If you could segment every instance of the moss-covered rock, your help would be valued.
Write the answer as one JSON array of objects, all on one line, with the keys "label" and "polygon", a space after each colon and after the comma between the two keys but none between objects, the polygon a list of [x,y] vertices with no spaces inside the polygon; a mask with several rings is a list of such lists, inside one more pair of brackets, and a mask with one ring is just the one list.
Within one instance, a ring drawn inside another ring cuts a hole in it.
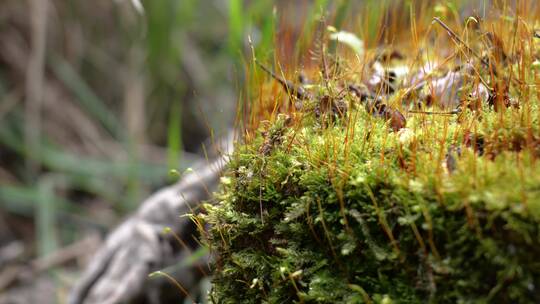
[{"label": "moss-covered rock", "polygon": [[[408,114],[405,128],[393,131],[391,116],[373,115],[374,108],[359,106],[367,102],[355,94],[331,95],[345,86],[336,81],[329,84],[321,81],[315,98],[304,103],[302,110],[276,115],[268,127],[236,149],[222,183],[217,203],[206,206],[208,212],[200,218],[210,226],[206,242],[216,257],[211,299],[217,303],[488,303],[540,303],[540,116],[538,99],[529,94],[516,96],[519,106],[496,109],[485,101],[474,107],[466,107],[457,115]],[[324,111],[325,95],[346,103],[345,111]],[[386,96],[387,104],[401,94],[397,92]]]}]

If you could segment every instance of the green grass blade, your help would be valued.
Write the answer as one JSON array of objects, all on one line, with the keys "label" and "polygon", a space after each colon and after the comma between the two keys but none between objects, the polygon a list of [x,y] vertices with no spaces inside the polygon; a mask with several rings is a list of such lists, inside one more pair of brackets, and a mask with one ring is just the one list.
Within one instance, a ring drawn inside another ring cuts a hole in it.
[{"label": "green grass blade", "polygon": [[48,175],[40,180],[38,187],[38,198],[35,215],[36,219],[36,233],[38,244],[38,255],[42,257],[50,254],[58,248],[58,242],[56,232],[56,208],[57,208],[54,195],[56,180],[52,175]]},{"label": "green grass blade", "polygon": [[179,102],[174,102],[170,114],[168,132],[168,165],[170,169],[180,169],[180,163],[179,163],[181,156],[180,152],[182,148],[181,137],[181,106]]},{"label": "green grass blade", "polygon": [[241,50],[243,41],[244,26],[243,13],[243,0],[230,0],[229,3],[229,51],[233,56],[237,54]]}]

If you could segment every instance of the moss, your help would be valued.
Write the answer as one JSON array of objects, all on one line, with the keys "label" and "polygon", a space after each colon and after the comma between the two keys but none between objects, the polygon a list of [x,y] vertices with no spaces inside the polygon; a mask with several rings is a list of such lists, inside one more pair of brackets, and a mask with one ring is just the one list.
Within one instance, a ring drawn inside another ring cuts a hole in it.
[{"label": "moss", "polygon": [[[217,303],[477,303],[540,303],[540,180],[540,115],[537,98],[516,97],[522,106],[496,109],[485,103],[474,109],[466,108],[458,115],[407,115],[406,127],[394,132],[390,117],[377,117],[352,93],[339,97],[340,104],[348,104],[346,111],[321,113],[322,97],[304,102],[303,110],[277,115],[267,128],[261,127],[257,135],[236,149],[223,180],[217,203],[206,205],[207,213],[199,218],[210,226],[206,242],[216,255],[215,272],[211,297]],[[332,87],[339,88],[340,82],[324,83],[321,79],[318,96],[332,96]],[[389,96],[388,100],[397,99],[399,91]]]},{"label": "moss", "polygon": [[[350,114],[360,116],[353,126],[354,136],[342,121],[327,130],[305,122],[300,132],[288,127],[283,133],[282,138],[267,156],[260,153],[262,137],[239,148],[233,156],[218,205],[210,206],[206,220],[212,225],[208,241],[217,254],[217,271],[214,280],[213,296],[222,303],[279,303],[297,301],[320,303],[385,301],[449,303],[462,302],[539,302],[540,266],[537,257],[540,253],[540,181],[538,161],[529,148],[516,152],[511,148],[502,151],[494,138],[484,149],[497,152],[493,159],[478,154],[474,149],[463,144],[462,129],[451,127],[458,123],[438,117],[408,121],[415,138],[403,145],[397,133],[389,133],[383,122],[371,120],[362,108]],[[457,136],[461,149],[455,171],[450,174],[442,163],[448,147]],[[478,126],[478,133],[491,134],[508,133],[504,139],[522,128],[514,123],[507,129],[487,123]],[[447,127],[446,136],[439,130],[438,125]],[[422,129],[424,123],[432,124],[429,130]],[[507,120],[520,113],[508,113]],[[531,133],[538,135],[536,126]],[[364,140],[370,134],[371,140]]]}]

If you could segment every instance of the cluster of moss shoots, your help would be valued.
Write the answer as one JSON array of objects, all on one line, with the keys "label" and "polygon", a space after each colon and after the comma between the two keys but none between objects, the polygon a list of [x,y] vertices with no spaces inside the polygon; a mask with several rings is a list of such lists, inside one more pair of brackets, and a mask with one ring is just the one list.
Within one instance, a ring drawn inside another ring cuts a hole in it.
[{"label": "cluster of moss shoots", "polygon": [[[466,39],[440,26],[439,40],[448,39],[448,48],[429,55],[420,50],[408,57],[392,49],[366,50],[361,57],[358,52],[344,51],[327,52],[324,38],[320,39],[319,65],[308,84],[294,84],[277,75],[269,76],[256,99],[264,105],[252,110],[258,115],[265,109],[268,121],[246,131],[243,143],[238,143],[222,181],[216,202],[206,205],[207,212],[198,219],[210,226],[204,237],[215,257],[215,269],[210,299],[216,303],[475,303],[491,302],[510,303],[540,303],[540,125],[537,35],[529,26],[508,18],[494,23],[509,29],[496,33],[476,26],[477,37]],[[451,74],[457,75],[439,92],[437,86]],[[434,67],[426,72],[426,63]]]}]

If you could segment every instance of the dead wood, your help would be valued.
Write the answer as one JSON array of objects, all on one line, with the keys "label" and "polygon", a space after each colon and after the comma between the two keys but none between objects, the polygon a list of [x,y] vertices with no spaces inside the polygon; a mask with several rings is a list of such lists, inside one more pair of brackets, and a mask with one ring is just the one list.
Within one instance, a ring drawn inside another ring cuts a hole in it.
[{"label": "dead wood", "polygon": [[[182,215],[194,212],[202,201],[210,199],[212,190],[217,186],[221,171],[226,163],[232,148],[232,131],[219,156],[212,161],[197,165],[192,172],[186,175],[177,183],[159,191],[144,201],[137,211],[120,225],[110,234],[102,247],[92,260],[81,278],[72,291],[69,300],[69,304],[96,303],[131,303],[138,301],[153,303],[161,302],[164,296],[159,288],[167,281],[164,277],[160,279],[148,278],[150,273],[178,264],[183,259],[188,258],[190,254],[198,245],[193,236],[197,230],[190,218]],[[179,269],[171,274],[185,290],[190,291],[208,271],[208,263],[204,263]],[[164,234],[164,228],[169,228],[179,236],[188,247],[180,246],[175,238]],[[181,293],[176,291],[176,300],[181,299]]]}]

